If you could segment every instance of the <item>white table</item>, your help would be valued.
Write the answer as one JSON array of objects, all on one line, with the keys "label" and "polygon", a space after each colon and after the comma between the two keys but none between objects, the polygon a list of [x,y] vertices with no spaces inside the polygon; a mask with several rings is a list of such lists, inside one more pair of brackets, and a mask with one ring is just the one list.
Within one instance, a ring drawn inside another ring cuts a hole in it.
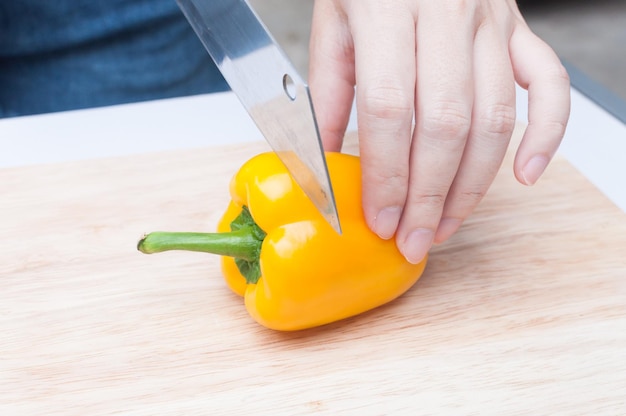
[{"label": "white table", "polygon": [[[221,93],[163,100],[0,120],[0,168],[7,167],[126,155],[180,149],[205,147],[213,144],[236,143],[263,140],[261,135],[233,93]],[[560,152],[596,186],[626,212],[626,189],[624,182],[626,175],[626,125],[576,89],[572,87],[572,108],[570,122]],[[518,119],[527,120],[527,93],[518,87]],[[350,128],[355,128],[354,111]]]}]

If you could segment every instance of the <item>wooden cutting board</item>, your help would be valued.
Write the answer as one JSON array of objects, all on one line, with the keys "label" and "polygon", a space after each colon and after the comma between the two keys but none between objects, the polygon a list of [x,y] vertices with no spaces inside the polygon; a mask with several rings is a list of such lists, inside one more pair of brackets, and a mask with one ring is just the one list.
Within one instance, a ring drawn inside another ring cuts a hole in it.
[{"label": "wooden cutting board", "polygon": [[626,415],[626,216],[564,160],[557,158],[537,185],[529,189],[514,182],[510,154],[486,198],[455,237],[434,249],[423,278],[401,299],[363,315],[320,328],[294,333],[277,333],[259,326],[248,317],[240,299],[229,291],[220,276],[217,257],[195,253],[171,252],[146,257],[134,249],[142,232],[157,230],[212,230],[227,203],[229,178],[247,158],[268,148],[262,143],[247,145],[0,170],[0,415],[160,415],[441,414]]}]

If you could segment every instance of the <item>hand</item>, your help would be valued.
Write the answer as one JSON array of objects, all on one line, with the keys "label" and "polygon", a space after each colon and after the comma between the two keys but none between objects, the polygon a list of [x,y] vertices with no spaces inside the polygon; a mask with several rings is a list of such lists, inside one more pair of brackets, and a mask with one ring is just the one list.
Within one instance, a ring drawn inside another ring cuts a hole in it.
[{"label": "hand", "polygon": [[472,212],[489,188],[501,164],[515,124],[515,82],[529,91],[529,122],[515,159],[514,174],[521,183],[531,185],[537,181],[556,151],[564,134],[569,114],[569,77],[553,50],[528,28],[514,0],[316,0],[312,28],[310,54],[310,85],[323,143],[327,150],[340,150],[356,89],[356,100],[363,186],[363,209],[369,227],[384,239],[395,238],[400,251],[413,263],[421,260],[434,243],[440,243],[449,238]]}]

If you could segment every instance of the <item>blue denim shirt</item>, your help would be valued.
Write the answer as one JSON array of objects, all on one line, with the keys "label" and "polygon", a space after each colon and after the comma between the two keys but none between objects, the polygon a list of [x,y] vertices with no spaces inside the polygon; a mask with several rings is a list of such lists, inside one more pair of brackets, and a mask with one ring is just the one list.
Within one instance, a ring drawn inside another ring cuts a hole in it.
[{"label": "blue denim shirt", "polygon": [[0,117],[6,117],[109,105],[226,90],[228,87],[174,0],[0,0]]}]

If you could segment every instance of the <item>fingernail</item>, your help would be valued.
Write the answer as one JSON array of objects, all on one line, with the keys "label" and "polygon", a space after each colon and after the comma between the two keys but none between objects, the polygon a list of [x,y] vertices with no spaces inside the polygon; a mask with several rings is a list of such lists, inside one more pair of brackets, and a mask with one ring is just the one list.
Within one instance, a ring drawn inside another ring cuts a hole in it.
[{"label": "fingernail", "polygon": [[447,218],[442,218],[437,229],[434,240],[435,244],[439,244],[444,242],[450,238],[458,229],[462,223],[461,219],[446,217]]},{"label": "fingernail", "polygon": [[404,243],[401,250],[408,262],[415,264],[419,263],[425,257],[432,245],[434,234],[432,230],[426,229],[416,229],[409,234]]},{"label": "fingernail", "polygon": [[526,185],[531,185],[535,184],[546,168],[549,162],[549,158],[544,155],[538,155],[531,158],[526,165],[522,170],[521,174]]},{"label": "fingernail", "polygon": [[387,207],[381,210],[375,218],[374,225],[374,231],[380,238],[385,239],[389,239],[393,237],[397,228],[400,218],[402,210],[401,207],[395,206],[390,206],[392,207]]}]

